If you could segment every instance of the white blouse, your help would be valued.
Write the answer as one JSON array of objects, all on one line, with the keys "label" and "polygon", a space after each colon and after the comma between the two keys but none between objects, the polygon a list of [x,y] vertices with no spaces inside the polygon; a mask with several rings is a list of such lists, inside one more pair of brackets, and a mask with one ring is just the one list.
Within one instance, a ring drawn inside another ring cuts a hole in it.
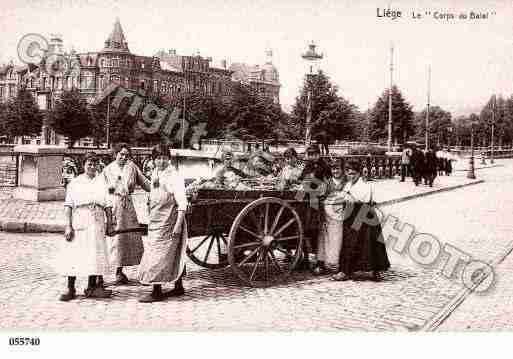
[{"label": "white blouse", "polygon": [[188,203],[186,196],[185,186],[185,182],[183,177],[175,171],[169,167],[163,171],[161,171],[154,169],[152,173],[151,180],[152,186],[157,180],[159,184],[159,187],[169,193],[172,193],[176,202],[178,206],[178,210],[186,211]]},{"label": "white blouse", "polygon": [[84,173],[72,179],[67,188],[64,206],[72,207],[76,207],[84,205],[95,204],[105,207],[112,207],[112,202],[108,194],[106,185],[103,176],[98,176],[91,178]]},{"label": "white blouse", "polygon": [[347,193],[354,201],[359,201],[364,203],[368,203],[373,201],[373,194],[374,190],[372,185],[370,182],[366,182],[360,177],[354,184],[350,181],[345,184],[343,191]]}]

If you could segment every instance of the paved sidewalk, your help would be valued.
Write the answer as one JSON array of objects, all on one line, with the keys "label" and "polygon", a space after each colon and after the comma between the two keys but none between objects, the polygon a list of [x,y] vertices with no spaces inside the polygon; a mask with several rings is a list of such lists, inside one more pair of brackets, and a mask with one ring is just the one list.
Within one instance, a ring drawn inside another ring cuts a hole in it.
[{"label": "paved sidewalk", "polygon": [[[10,191],[0,191],[0,230],[11,232],[64,232],[64,210],[62,201],[52,202],[32,202],[12,198]],[[416,188],[409,177],[404,183],[398,181],[399,178],[387,180],[378,180],[374,182],[375,186],[376,202],[382,205],[387,205],[431,194],[454,189],[482,182],[479,178],[479,172],[476,180],[470,180],[466,178],[466,173],[459,171],[450,176],[438,176],[432,188],[421,184]],[[145,207],[146,195],[143,191],[139,191],[134,194],[135,205],[140,223],[146,223]]]}]

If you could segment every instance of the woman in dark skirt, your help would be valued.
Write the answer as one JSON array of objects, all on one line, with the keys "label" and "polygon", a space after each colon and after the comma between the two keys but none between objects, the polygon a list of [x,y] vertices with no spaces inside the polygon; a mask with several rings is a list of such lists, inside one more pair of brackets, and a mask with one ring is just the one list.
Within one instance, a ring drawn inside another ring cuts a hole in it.
[{"label": "woman in dark skirt", "polygon": [[[371,224],[363,223],[358,216],[365,216],[370,219],[368,222],[375,223],[378,217],[376,211],[373,207],[373,187],[371,182],[366,182],[362,179],[360,163],[357,161],[351,161],[346,167],[346,174],[348,181],[344,187],[344,197],[346,204],[344,211],[344,221],[342,246],[339,263],[339,272],[332,277],[336,281],[350,280],[355,272],[372,272],[372,280],[379,280],[379,272],[387,270],[390,266],[385,247],[381,236],[382,229],[379,223],[375,224]],[[360,223],[362,225],[352,225]]]}]

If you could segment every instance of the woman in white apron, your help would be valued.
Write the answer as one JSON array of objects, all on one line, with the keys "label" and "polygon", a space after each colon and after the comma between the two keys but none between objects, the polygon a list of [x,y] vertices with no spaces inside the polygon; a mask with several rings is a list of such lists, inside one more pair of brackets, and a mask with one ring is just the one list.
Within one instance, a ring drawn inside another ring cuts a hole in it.
[{"label": "woman in white apron", "polygon": [[[105,168],[102,173],[110,193],[113,195],[113,211],[115,230],[118,231],[139,227],[139,223],[131,195],[135,189],[137,184],[149,193],[151,185],[136,164],[129,159],[130,155],[130,147],[126,144],[118,144],[114,150],[116,159]],[[118,234],[109,238],[109,259],[112,265],[116,267],[116,284],[128,284],[128,279],[122,270],[124,266],[129,266],[138,265],[141,260],[143,252],[143,245],[140,233],[132,232]]]},{"label": "woman in white apron", "polygon": [[346,182],[342,167],[343,165],[341,160],[334,160],[331,164],[332,177],[328,180],[327,187],[327,196],[323,203],[323,209],[322,213],[323,217],[319,238],[319,244],[317,250],[317,264],[313,271],[315,275],[325,274],[327,272],[334,272],[338,270],[339,258],[342,245],[343,235],[343,208],[344,204],[343,199],[343,189]]},{"label": "woman in white apron", "polygon": [[64,202],[66,219],[65,236],[66,242],[62,243],[59,259],[57,263],[57,271],[68,277],[68,291],[60,296],[60,301],[69,301],[76,297],[75,281],[77,276],[89,276],[88,286],[85,292],[86,297],[107,298],[113,292],[105,290],[96,283],[97,276],[106,274],[110,269],[105,236],[106,228],[110,230],[112,226],[111,217],[111,205],[102,176],[96,176],[96,167],[98,160],[94,153],[88,153],[85,158],[84,167],[85,172],[72,180],[67,187],[66,197]]},{"label": "woman in white apron", "polygon": [[[152,152],[156,167],[153,172],[151,181],[152,185],[149,200],[148,234],[144,244],[144,252],[139,269],[138,278],[141,283],[153,285],[152,293],[142,296],[138,301],[146,303],[160,301],[168,297],[183,295],[184,291],[182,280],[185,268],[187,232],[185,220],[185,214],[187,203],[184,180],[169,164],[170,157],[169,148],[164,145],[156,145]],[[162,285],[167,283],[174,283],[174,289],[166,293],[162,292]]]}]

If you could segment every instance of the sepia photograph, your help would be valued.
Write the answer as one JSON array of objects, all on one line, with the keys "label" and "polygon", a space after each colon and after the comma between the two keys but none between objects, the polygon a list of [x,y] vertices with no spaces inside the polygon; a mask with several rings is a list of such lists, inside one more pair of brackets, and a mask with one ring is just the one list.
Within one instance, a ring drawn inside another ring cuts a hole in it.
[{"label": "sepia photograph", "polygon": [[[273,333],[275,346],[294,345],[289,353],[318,355],[310,335],[326,335],[327,342],[356,340],[360,348],[370,345],[356,335],[429,333],[440,338],[458,332],[471,342],[475,332],[504,333],[513,330],[513,75],[513,5],[510,1],[446,0],[238,0],[121,1],[117,0],[3,0],[0,23],[0,332],[5,353],[37,352],[60,338],[94,338],[102,350],[112,341],[140,341],[138,334],[151,332],[181,341],[184,333],[224,335],[222,348],[253,332],[232,355],[244,357],[256,341],[263,343]],[[189,335],[187,345],[207,354],[218,343],[212,337],[204,348]]]}]

